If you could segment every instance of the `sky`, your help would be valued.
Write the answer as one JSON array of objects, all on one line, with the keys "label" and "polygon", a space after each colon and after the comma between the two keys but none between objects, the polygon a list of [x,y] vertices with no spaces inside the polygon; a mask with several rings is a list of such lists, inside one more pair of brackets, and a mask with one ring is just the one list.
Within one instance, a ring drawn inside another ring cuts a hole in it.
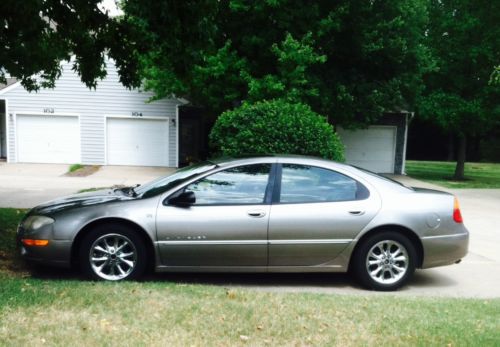
[{"label": "sky", "polygon": [[109,15],[112,17],[117,16],[123,14],[123,11],[118,8],[116,4],[116,2],[119,2],[119,0],[102,0],[100,4],[101,9],[110,11],[109,12]]}]

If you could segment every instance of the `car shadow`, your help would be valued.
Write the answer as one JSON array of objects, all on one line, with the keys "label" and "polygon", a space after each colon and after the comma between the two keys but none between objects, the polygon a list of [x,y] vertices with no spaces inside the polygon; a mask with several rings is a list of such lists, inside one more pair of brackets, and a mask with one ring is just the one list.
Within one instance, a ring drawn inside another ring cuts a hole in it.
[{"label": "car shadow", "polygon": [[321,288],[361,288],[348,274],[342,273],[158,273],[146,276],[145,281],[159,281],[172,282],[186,284],[194,284],[224,286],[232,286],[268,288],[297,288],[306,287],[310,288],[314,287]]},{"label": "car shadow", "polygon": [[[155,283],[164,282],[180,284],[210,285],[224,287],[248,288],[262,290],[290,292],[350,293],[365,293],[369,292],[357,283],[353,277],[346,273],[149,273],[139,281],[145,283]],[[457,282],[451,278],[441,273],[436,273],[431,270],[417,270],[407,285],[397,291],[399,292],[432,291],[432,288],[439,289],[456,286]],[[45,267],[41,266],[29,266],[28,271],[29,277],[43,280],[58,281],[62,280],[71,281],[81,281],[85,279],[78,270]]]}]

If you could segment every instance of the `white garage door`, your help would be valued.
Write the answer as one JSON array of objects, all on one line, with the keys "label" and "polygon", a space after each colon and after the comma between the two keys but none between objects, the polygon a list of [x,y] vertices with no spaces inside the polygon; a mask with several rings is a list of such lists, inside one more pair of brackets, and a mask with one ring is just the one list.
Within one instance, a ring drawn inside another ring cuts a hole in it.
[{"label": "white garage door", "polygon": [[339,128],[338,133],[345,147],[345,152],[346,162],[378,173],[394,173],[395,152],[396,138],[396,127],[392,126],[371,126],[367,129],[363,129],[352,131]]},{"label": "white garage door", "polygon": [[53,116],[31,115],[17,115],[16,120],[18,162],[35,163],[64,163],[71,164],[80,162],[80,137],[78,120],[78,116]]},{"label": "white garage door", "polygon": [[152,119],[107,118],[107,163],[110,165],[127,165],[150,166],[168,166],[168,120],[164,119],[158,120]]}]

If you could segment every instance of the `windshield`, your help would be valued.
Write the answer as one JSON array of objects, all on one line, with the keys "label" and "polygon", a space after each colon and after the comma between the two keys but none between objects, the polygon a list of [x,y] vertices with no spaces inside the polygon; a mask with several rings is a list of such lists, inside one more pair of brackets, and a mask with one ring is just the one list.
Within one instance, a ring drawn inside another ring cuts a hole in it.
[{"label": "windshield", "polygon": [[140,196],[144,198],[153,196],[159,194],[168,190],[183,182],[184,182],[202,173],[210,170],[218,166],[213,163],[209,162],[202,162],[197,164],[182,168],[177,170],[172,174],[168,176],[161,177],[150,182],[142,185],[134,189],[135,193]]}]

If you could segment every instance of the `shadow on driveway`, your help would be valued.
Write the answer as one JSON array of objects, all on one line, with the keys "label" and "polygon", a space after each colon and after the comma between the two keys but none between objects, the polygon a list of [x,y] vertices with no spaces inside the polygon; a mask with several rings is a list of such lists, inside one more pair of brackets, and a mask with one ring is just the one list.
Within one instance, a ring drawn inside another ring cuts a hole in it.
[{"label": "shadow on driveway", "polygon": [[[357,294],[382,293],[363,289],[349,274],[343,273],[153,273],[145,276],[140,282],[167,282],[179,284],[210,285],[226,288],[244,288],[262,291],[279,292],[303,292],[333,294]],[[394,293],[399,293],[407,295],[419,294],[425,296],[436,296],[436,288],[440,291],[446,291],[457,283],[450,277],[427,270],[421,271],[417,270],[409,284]],[[85,281],[79,271],[71,269],[60,269],[35,266],[30,266],[29,270],[32,278],[52,281],[64,280]]]}]

